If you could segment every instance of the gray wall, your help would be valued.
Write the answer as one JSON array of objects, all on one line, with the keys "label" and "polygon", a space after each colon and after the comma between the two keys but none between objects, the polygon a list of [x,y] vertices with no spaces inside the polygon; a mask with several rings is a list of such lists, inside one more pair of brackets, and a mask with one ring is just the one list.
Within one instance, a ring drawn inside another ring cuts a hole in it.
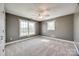
[{"label": "gray wall", "polygon": [[68,40],[72,41],[73,39],[73,14],[65,16],[64,16],[53,19],[52,19],[49,21],[55,20],[56,21],[55,25],[56,27],[54,28],[57,28],[53,31],[54,30],[50,31],[47,31],[46,26],[47,28],[46,23],[47,21],[42,22],[41,27],[42,25],[42,33],[40,34],[44,35],[57,38]]},{"label": "gray wall", "polygon": [[[38,34],[43,35],[45,35],[57,38],[68,40],[73,40],[73,15],[66,15],[68,16],[57,17],[59,18],[52,19],[49,21],[56,20],[56,25],[55,23],[56,27],[56,30],[54,31],[46,31],[46,26],[47,28],[46,23],[48,21],[38,22],[37,21],[36,28],[36,35],[40,35]],[[10,14],[7,13],[6,16],[6,30],[7,34],[6,32],[7,36],[7,40],[6,41],[8,42],[20,39],[19,36],[19,19],[23,17],[21,17]],[[9,39],[12,38],[12,40]],[[25,17],[24,19],[26,19]],[[30,19],[29,21],[31,21]],[[26,38],[26,37],[25,36],[25,38]]]},{"label": "gray wall", "polygon": [[[15,40],[19,38],[19,30],[18,32],[19,28],[19,26],[18,22],[19,24],[18,17],[10,14],[6,14],[6,32],[7,36],[6,34],[7,38],[6,36],[7,40],[6,39],[7,42],[11,41]],[[12,40],[11,39],[12,37]]]},{"label": "gray wall", "polygon": [[74,40],[76,45],[78,49],[79,52],[79,5],[78,5],[75,11],[74,18]]},{"label": "gray wall", "polygon": [[[7,38],[6,42],[8,42],[18,40],[20,39],[19,34],[19,19],[25,19],[31,21],[33,21],[26,18],[21,17],[10,14],[6,13],[6,36],[7,34],[6,38]],[[36,25],[36,35],[40,34],[39,33],[39,24],[36,20],[35,22],[37,22]],[[26,38],[25,36],[24,38]],[[11,38],[12,38],[12,39],[11,40]]]}]

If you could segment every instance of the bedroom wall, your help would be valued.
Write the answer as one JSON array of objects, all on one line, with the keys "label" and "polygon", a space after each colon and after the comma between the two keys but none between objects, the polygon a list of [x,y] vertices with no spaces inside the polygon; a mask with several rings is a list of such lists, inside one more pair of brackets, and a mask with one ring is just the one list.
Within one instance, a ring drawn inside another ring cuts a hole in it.
[{"label": "bedroom wall", "polygon": [[[7,38],[6,42],[14,41],[17,40],[21,39],[19,36],[19,19],[25,19],[30,21],[34,21],[26,18],[25,18],[14,15],[7,13],[6,14],[6,36],[7,34],[6,38]],[[35,22],[37,22],[36,25],[36,35],[40,34],[39,33],[39,24],[36,20]],[[26,38],[25,36],[24,38]]]},{"label": "bedroom wall", "polygon": [[41,24],[42,28],[40,29],[42,29],[42,33],[41,34],[43,35],[52,37],[61,39],[73,41],[73,14],[69,15],[68,15],[56,18],[49,20],[50,21],[55,20],[56,21],[55,24],[55,30],[53,31],[54,30],[50,31],[47,31],[47,29],[46,22],[48,21],[43,21]]}]

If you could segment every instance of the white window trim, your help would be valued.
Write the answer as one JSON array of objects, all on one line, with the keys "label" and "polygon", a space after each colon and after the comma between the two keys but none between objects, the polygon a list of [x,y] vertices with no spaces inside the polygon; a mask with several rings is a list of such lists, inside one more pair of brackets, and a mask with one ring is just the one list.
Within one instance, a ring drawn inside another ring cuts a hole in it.
[{"label": "white window trim", "polygon": [[[49,30],[54,31],[56,28],[56,20],[51,20],[53,21],[49,21],[45,22],[47,23],[46,28],[47,26],[47,31],[51,31]],[[51,26],[55,28],[49,29],[48,28],[48,22],[50,22],[54,21],[54,26]]]},{"label": "white window trim", "polygon": [[26,20],[28,23],[27,27],[28,25],[28,35],[20,36],[20,20],[24,20],[26,19],[19,19],[19,37],[27,37],[36,35],[36,25],[35,26],[35,32],[34,30],[35,33],[34,34],[30,34],[29,36],[29,24],[30,22],[34,22],[36,24],[36,22],[32,21],[30,21]]}]

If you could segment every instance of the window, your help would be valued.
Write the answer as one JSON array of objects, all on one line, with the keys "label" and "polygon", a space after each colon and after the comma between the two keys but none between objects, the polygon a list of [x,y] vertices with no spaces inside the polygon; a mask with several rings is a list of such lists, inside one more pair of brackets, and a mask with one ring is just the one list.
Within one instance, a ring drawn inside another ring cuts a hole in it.
[{"label": "window", "polygon": [[20,37],[29,36],[35,35],[35,28],[36,30],[35,25],[36,22],[24,20],[22,19],[20,19]]},{"label": "window", "polygon": [[20,37],[27,36],[28,36],[28,21],[26,20],[20,20]]},{"label": "window", "polygon": [[29,22],[29,35],[35,35],[35,22]]},{"label": "window", "polygon": [[47,24],[47,30],[55,30],[55,20],[51,21],[48,21]]}]

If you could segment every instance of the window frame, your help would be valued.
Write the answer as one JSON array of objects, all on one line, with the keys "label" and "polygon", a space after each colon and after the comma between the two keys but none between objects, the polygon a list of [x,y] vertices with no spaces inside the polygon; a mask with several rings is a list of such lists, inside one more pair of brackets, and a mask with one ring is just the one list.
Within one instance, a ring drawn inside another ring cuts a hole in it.
[{"label": "window frame", "polygon": [[[22,20],[27,21],[27,28],[28,26],[28,20],[23,19],[19,19],[19,37],[28,37],[28,35],[21,36],[20,33],[21,35],[20,28],[20,21]],[[27,31],[28,31],[28,30],[27,29]],[[29,33],[28,32],[28,34],[29,34]]]},{"label": "window frame", "polygon": [[[29,36],[33,36],[36,35],[36,22],[33,21],[29,21],[30,24],[31,22],[35,24],[35,26],[34,26],[35,28],[34,28],[34,31],[35,33],[34,34],[29,34]],[[29,25],[28,26],[30,27]],[[29,28],[30,29],[30,28]],[[29,31],[30,31],[30,30]]]},{"label": "window frame", "polygon": [[[56,20],[50,20],[52,21],[47,21],[46,23],[47,25],[46,24],[47,31],[52,31],[56,30]],[[52,28],[53,27],[55,28],[49,29],[48,30],[49,24],[48,26],[48,22],[53,24],[52,25]],[[53,21],[54,23],[52,23]],[[53,25],[54,24],[54,26]]]},{"label": "window frame", "polygon": [[[19,22],[19,37],[28,37],[36,35],[36,23],[35,21],[31,21],[30,19],[30,21],[26,19],[21,19],[20,17]],[[21,33],[20,30],[20,20],[28,21],[27,22],[28,31],[27,29],[28,32],[28,35],[21,36],[20,33]],[[35,33],[30,35],[29,34],[29,24],[30,22],[34,22],[35,24],[35,25],[34,28],[35,26],[34,31]]]}]

